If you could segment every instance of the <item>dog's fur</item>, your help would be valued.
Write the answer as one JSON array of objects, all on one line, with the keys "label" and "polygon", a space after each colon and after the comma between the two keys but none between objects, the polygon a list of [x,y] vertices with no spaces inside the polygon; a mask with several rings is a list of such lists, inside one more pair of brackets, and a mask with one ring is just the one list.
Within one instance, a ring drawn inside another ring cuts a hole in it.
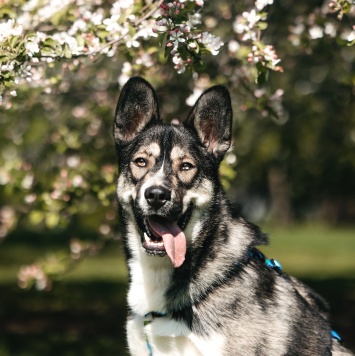
[{"label": "dog's fur", "polygon": [[[233,215],[218,176],[219,165],[231,143],[232,110],[228,90],[221,86],[212,87],[201,95],[183,126],[164,125],[160,118],[158,103],[154,90],[144,79],[137,77],[130,79],[121,91],[114,119],[114,136],[118,155],[119,175],[117,191],[130,283],[128,298],[130,313],[127,324],[127,334],[130,354],[139,355],[245,355],[274,355],[352,355],[332,338],[326,302],[300,282],[284,273],[268,267],[262,259],[248,257],[254,246],[267,243],[265,235],[255,226]],[[167,228],[169,240],[163,235]]]}]

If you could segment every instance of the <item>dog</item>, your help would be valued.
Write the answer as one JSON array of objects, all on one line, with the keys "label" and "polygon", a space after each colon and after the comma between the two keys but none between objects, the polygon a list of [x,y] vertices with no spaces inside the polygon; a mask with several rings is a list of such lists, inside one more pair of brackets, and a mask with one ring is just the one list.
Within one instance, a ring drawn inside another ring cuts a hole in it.
[{"label": "dog", "polygon": [[232,110],[229,92],[224,86],[214,86],[201,95],[183,125],[164,125],[160,117],[157,95],[151,85],[141,77],[133,77],[123,87],[116,108],[113,131],[118,157],[118,178],[117,191],[119,216],[122,226],[124,247],[129,273],[127,337],[129,350],[132,355],[160,355],[215,356],[230,355],[257,356],[296,355],[300,356],[353,355],[341,345],[339,335],[329,327],[327,304],[313,291],[294,278],[286,275],[277,261],[267,259],[255,246],[267,243],[267,238],[258,227],[233,214],[219,178],[219,165],[231,145],[232,131]]}]

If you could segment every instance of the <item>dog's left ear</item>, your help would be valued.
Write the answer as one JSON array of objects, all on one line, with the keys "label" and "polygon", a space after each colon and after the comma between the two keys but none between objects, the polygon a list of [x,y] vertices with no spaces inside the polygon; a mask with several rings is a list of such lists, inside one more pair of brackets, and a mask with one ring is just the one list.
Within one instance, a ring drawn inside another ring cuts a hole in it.
[{"label": "dog's left ear", "polygon": [[211,153],[220,161],[231,145],[232,125],[232,111],[230,95],[227,89],[222,86],[214,86],[203,93],[196,103],[185,123],[185,127],[194,131],[198,136],[202,143],[207,149]]},{"label": "dog's left ear", "polygon": [[158,101],[154,90],[147,81],[140,77],[132,77],[124,86],[121,92],[116,109],[114,121],[114,126],[113,130],[115,140],[117,144],[124,144],[129,142],[144,129],[149,126],[155,124],[160,123]]}]

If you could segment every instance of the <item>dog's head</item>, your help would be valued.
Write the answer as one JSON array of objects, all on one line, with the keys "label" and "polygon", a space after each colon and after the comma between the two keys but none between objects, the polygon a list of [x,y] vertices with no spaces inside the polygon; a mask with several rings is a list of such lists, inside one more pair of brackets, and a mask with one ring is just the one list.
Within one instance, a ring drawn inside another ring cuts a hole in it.
[{"label": "dog's head", "polygon": [[120,206],[125,212],[126,220],[133,221],[139,236],[138,244],[148,255],[169,256],[174,266],[179,268],[184,260],[187,246],[191,239],[186,230],[196,211],[200,212],[208,208],[219,186],[218,173],[218,166],[231,143],[232,110],[228,90],[221,86],[212,87],[201,95],[183,126],[164,126],[160,118],[158,103],[155,92],[148,82],[141,78],[135,77],[130,79],[123,88],[117,105],[114,122],[114,136],[118,152],[119,176],[117,192]]}]

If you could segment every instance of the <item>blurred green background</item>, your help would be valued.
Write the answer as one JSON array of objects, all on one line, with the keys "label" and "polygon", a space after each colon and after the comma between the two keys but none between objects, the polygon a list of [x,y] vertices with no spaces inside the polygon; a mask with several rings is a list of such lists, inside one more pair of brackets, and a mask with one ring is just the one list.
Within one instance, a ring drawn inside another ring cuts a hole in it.
[{"label": "blurred green background", "polygon": [[[61,73],[65,79],[52,85],[50,90],[22,88],[12,108],[0,112],[0,356],[45,355],[125,355],[124,325],[126,316],[127,273],[121,248],[119,224],[116,214],[115,199],[116,160],[111,132],[112,117],[119,92],[117,81],[122,69],[122,62],[133,60],[127,57],[102,59],[96,63],[84,62],[74,73],[69,66],[52,66],[49,71]],[[332,326],[345,338],[345,344],[355,350],[355,88],[355,48],[345,46],[341,38],[326,35],[312,40],[300,34],[298,45],[293,45],[294,27],[301,23],[306,28],[312,24],[324,25],[316,15],[323,1],[298,1],[284,0],[275,2],[270,13],[264,41],[275,44],[285,73],[271,73],[266,86],[246,85],[241,70],[241,60],[225,47],[218,56],[207,59],[201,78],[211,84],[222,83],[231,89],[234,113],[234,150],[223,164],[221,172],[231,200],[236,210],[270,234],[271,245],[262,249],[268,256],[279,260],[285,271],[300,278],[329,301],[332,312]],[[168,121],[176,117],[185,118],[189,110],[184,100],[191,95],[194,86],[190,72],[179,75],[167,63],[145,75],[157,90],[163,116]],[[235,36],[231,30],[235,16],[245,10],[244,2],[211,1],[206,4],[205,23],[226,42]],[[265,92],[278,93],[280,87],[283,91],[283,103],[275,98],[270,102]],[[348,18],[340,22],[346,27]],[[33,270],[20,268],[31,265]]]}]

